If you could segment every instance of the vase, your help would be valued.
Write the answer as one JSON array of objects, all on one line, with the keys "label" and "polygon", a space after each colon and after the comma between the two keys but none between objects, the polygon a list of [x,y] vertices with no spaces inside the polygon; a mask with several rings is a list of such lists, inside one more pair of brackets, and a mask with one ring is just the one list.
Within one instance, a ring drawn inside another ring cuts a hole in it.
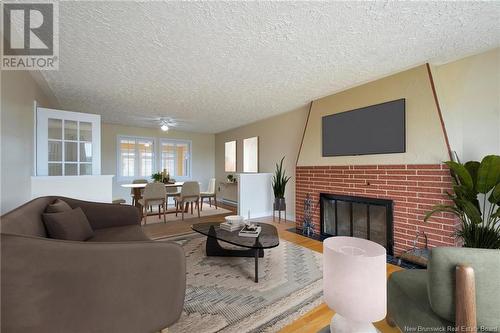
[{"label": "vase", "polygon": [[277,211],[282,211],[286,210],[286,205],[285,198],[275,198],[274,206],[274,210]]}]

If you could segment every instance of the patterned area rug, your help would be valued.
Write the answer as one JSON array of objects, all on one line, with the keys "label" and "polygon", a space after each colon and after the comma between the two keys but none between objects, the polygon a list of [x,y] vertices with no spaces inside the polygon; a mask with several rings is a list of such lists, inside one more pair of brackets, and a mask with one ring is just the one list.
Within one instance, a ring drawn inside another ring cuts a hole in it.
[{"label": "patterned area rug", "polygon": [[184,310],[180,320],[167,331],[171,333],[192,332],[202,333],[217,332],[241,333],[246,332],[275,332],[292,322],[300,316],[322,302],[322,254],[280,239],[279,247],[265,250],[264,258],[259,258],[259,283],[253,282],[254,258],[208,257],[204,254],[206,237],[196,234],[175,238],[170,239],[182,245],[185,250],[187,262],[187,286]]}]

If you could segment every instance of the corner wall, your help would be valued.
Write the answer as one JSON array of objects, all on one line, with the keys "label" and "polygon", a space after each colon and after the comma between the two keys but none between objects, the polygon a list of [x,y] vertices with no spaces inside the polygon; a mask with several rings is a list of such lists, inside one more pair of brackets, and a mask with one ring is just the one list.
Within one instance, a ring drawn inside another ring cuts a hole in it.
[{"label": "corner wall", "polygon": [[500,155],[500,47],[496,49],[446,64],[432,67],[434,80],[438,97],[450,143],[451,149],[457,153],[461,161],[480,160],[485,156],[491,154]]},{"label": "corner wall", "polygon": [[24,71],[1,71],[1,173],[1,186],[0,209],[2,214],[30,200],[31,196],[31,176],[33,175],[34,163],[34,101],[37,101],[39,106],[51,108],[59,108],[58,101],[52,96],[48,96],[36,81],[30,72]]},{"label": "corner wall", "polygon": [[[309,104],[296,110],[234,129],[216,134],[215,139],[215,172],[218,183],[225,180],[228,174],[224,170],[225,148],[225,142],[235,140],[237,141],[237,173],[243,172],[243,139],[256,136],[259,136],[259,172],[267,172],[274,173],[276,163],[285,155],[284,167],[288,175],[292,177],[287,186],[285,195],[287,207],[287,219],[294,220],[295,216],[295,168],[308,112]],[[217,197],[221,198],[219,192]]]}]

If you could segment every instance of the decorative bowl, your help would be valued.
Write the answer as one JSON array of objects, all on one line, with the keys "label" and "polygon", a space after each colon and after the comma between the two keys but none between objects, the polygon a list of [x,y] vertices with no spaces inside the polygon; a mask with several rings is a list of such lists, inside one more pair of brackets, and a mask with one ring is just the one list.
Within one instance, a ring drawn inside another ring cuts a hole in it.
[{"label": "decorative bowl", "polygon": [[226,216],[225,219],[227,223],[236,225],[240,225],[244,224],[244,218],[243,216],[235,215],[229,215],[231,216]]}]

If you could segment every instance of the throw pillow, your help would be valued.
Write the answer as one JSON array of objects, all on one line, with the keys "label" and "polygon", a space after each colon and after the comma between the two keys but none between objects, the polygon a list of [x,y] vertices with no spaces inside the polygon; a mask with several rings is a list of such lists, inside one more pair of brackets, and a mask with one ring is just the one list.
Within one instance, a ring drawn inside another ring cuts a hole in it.
[{"label": "throw pillow", "polygon": [[69,211],[57,213],[43,214],[43,220],[50,238],[77,241],[85,241],[92,237],[94,233],[86,216],[80,207]]},{"label": "throw pillow", "polygon": [[60,199],[57,199],[56,201],[46,207],[45,213],[59,213],[69,211],[73,210],[72,209],[66,202]]}]

